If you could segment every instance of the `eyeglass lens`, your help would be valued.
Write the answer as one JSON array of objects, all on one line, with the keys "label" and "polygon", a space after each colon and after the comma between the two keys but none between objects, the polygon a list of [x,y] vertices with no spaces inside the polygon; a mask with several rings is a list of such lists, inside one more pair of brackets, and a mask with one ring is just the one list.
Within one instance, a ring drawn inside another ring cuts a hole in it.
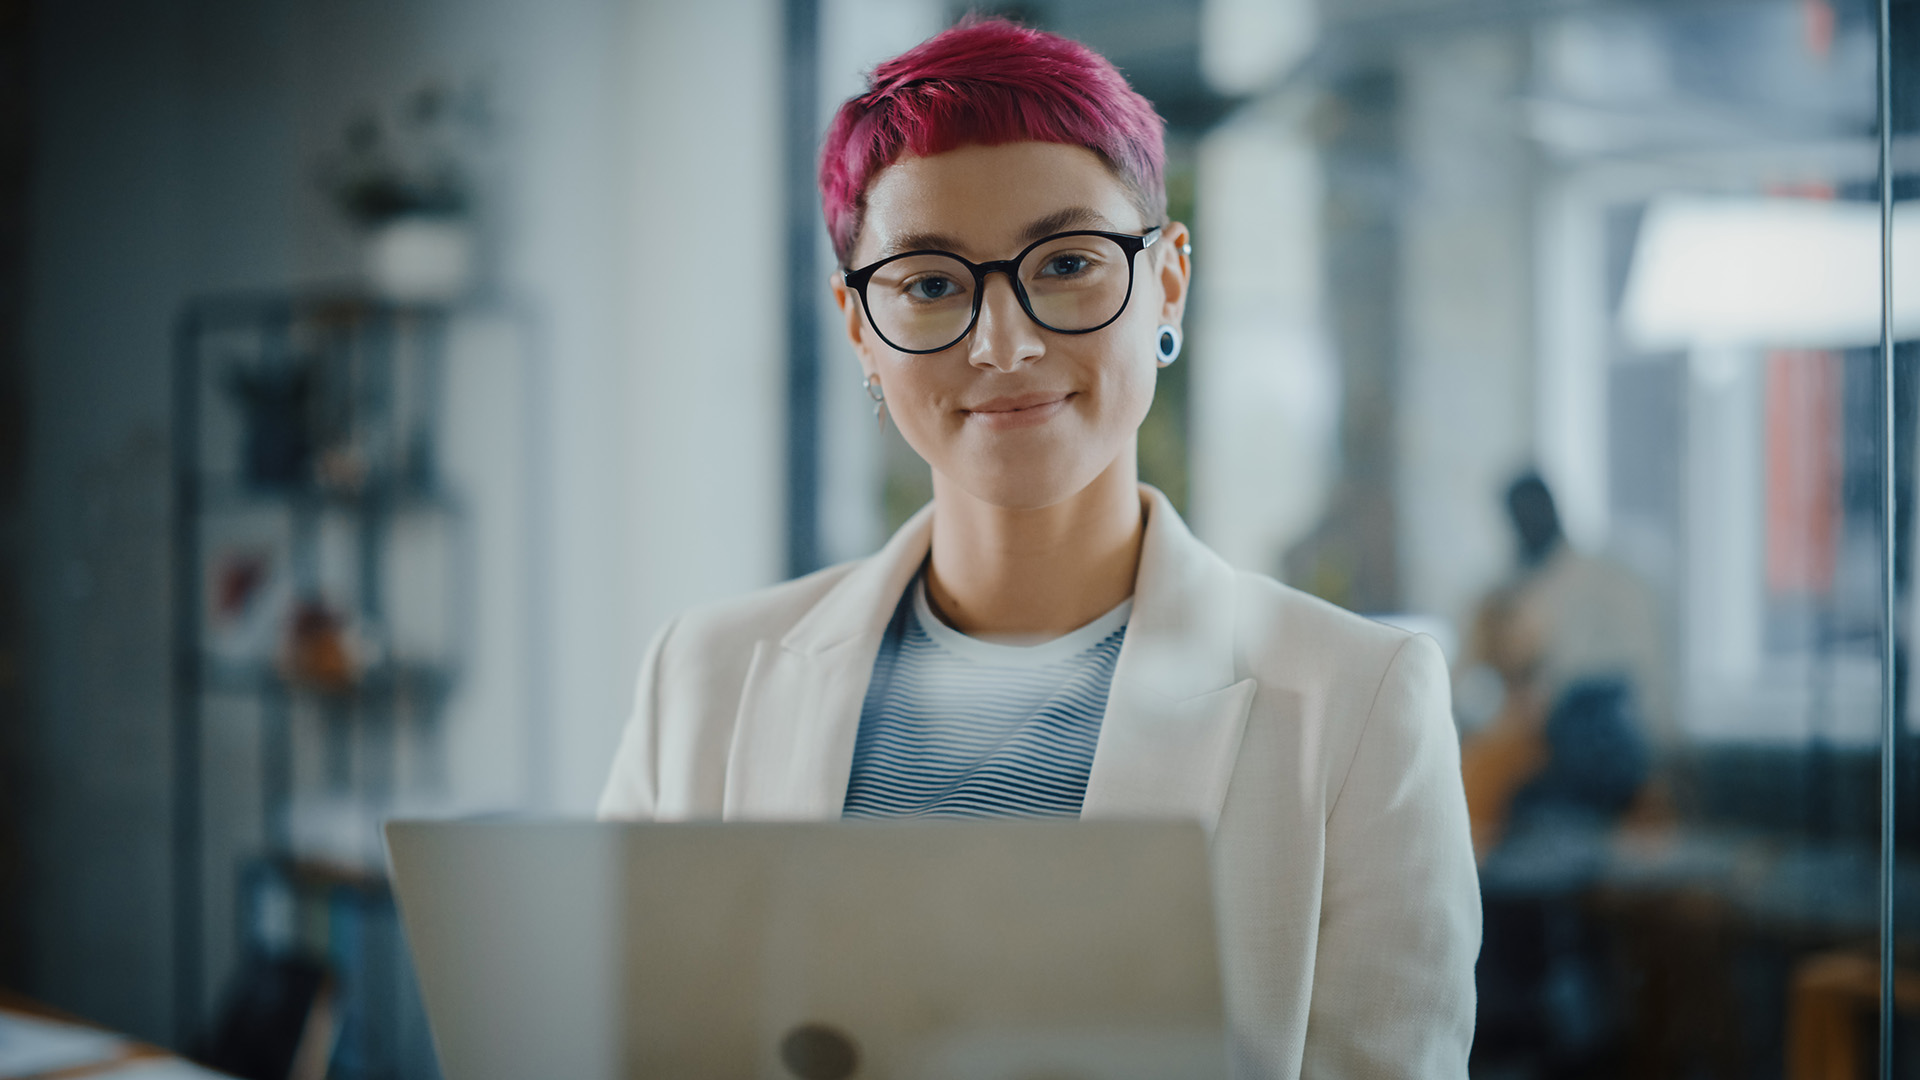
[{"label": "eyeglass lens", "polygon": [[[1053,239],[1026,253],[1015,269],[1035,319],[1046,328],[1068,332],[1091,330],[1113,319],[1125,304],[1130,286],[1129,258],[1120,244],[1101,236],[1075,235]],[[934,350],[948,347],[964,335],[973,317],[976,284],[968,266],[946,255],[912,255],[879,266],[865,289],[868,308],[877,330],[896,347],[909,350]]]}]

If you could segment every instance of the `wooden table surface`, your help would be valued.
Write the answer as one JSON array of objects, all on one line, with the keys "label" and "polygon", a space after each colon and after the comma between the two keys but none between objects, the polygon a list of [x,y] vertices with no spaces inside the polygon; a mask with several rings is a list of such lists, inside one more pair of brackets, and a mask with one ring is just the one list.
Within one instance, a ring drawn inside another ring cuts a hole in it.
[{"label": "wooden table surface", "polygon": [[64,1080],[98,1075],[137,1061],[162,1061],[179,1060],[176,1055],[160,1047],[127,1037],[86,1019],[53,1007],[4,987],[0,987],[0,1010],[39,1019],[66,1023],[119,1036],[123,1041],[123,1052],[115,1058],[80,1066],[34,1074],[25,1080]]}]

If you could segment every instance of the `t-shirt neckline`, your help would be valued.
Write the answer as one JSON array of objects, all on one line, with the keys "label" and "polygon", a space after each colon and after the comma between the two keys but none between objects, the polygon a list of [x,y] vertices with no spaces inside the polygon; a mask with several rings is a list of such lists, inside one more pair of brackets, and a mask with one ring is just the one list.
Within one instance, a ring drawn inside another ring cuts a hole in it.
[{"label": "t-shirt neckline", "polygon": [[914,619],[933,642],[953,654],[977,663],[996,666],[1040,667],[1073,658],[1092,648],[1129,622],[1133,600],[1131,596],[1109,611],[1084,626],[1054,638],[1030,644],[1016,644],[986,640],[968,635],[945,623],[933,612],[926,593],[925,575],[924,571],[916,576],[910,589]]}]

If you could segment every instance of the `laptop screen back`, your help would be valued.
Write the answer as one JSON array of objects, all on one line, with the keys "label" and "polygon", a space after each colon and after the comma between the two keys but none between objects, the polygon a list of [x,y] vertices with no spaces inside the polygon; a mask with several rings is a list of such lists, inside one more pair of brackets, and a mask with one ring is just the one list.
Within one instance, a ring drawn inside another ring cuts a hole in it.
[{"label": "laptop screen back", "polygon": [[538,1076],[819,1078],[906,1077],[946,1080],[1224,1076],[1225,1046],[1205,841],[1197,826],[1170,823],[1064,822],[659,825],[495,822],[391,823],[388,838],[398,896],[441,1060],[449,1080]]}]

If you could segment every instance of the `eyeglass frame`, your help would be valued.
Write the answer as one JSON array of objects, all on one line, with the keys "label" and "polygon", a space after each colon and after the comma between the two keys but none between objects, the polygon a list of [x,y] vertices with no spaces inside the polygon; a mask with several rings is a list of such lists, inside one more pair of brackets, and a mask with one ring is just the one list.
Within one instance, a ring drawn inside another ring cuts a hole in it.
[{"label": "eyeglass frame", "polygon": [[[1096,332],[1110,325],[1124,313],[1129,303],[1136,275],[1135,258],[1155,243],[1167,226],[1154,226],[1139,235],[1098,230],[1071,230],[1050,234],[1035,240],[1012,258],[975,263],[949,251],[926,249],[897,253],[857,269],[841,268],[845,286],[856,292],[869,325],[880,339],[896,351],[914,355],[926,355],[945,351],[965,340],[975,328],[984,303],[987,275],[1004,272],[1022,309],[1034,324],[1054,333],[1078,335]],[[1125,252],[1129,273],[1127,292],[1113,315],[1096,326],[1075,330],[1059,329],[1044,322],[1034,312],[1030,299],[1015,270],[1028,255],[1045,244],[1072,236],[1098,236],[1114,242]],[[917,256],[939,256],[952,259],[966,267],[973,275],[975,287],[971,315],[964,329],[950,341],[934,349],[907,349],[896,344],[878,327],[867,298],[867,287],[874,273],[891,262]]]}]

